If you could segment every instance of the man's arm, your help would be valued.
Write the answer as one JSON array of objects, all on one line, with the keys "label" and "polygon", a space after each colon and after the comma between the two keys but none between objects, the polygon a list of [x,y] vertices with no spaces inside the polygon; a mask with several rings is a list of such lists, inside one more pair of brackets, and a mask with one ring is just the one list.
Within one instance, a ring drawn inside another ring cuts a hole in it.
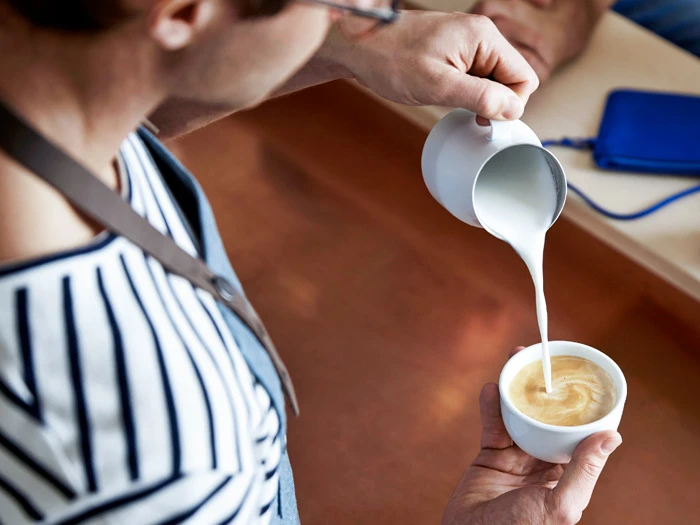
[{"label": "man's arm", "polygon": [[[467,14],[419,11],[403,11],[398,21],[354,43],[348,42],[337,29],[332,31],[325,43],[313,59],[272,96],[277,96],[340,78],[354,78],[377,94],[391,101],[411,105],[435,105],[466,108],[486,118],[499,119],[513,119],[521,117],[526,102],[539,83],[537,75],[525,60],[486,17]],[[152,115],[151,121],[161,130],[161,138],[168,139],[182,135],[231,114],[235,108],[203,106],[180,100],[169,100]]]}]

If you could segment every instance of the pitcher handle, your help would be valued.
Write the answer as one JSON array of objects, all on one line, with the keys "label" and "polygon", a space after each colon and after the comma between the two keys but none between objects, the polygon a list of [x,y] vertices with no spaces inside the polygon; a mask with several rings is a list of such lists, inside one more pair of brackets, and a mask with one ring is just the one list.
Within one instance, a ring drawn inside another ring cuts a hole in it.
[{"label": "pitcher handle", "polygon": [[508,141],[511,139],[511,135],[512,121],[494,120],[489,121],[491,128],[491,130],[487,137],[489,141]]}]

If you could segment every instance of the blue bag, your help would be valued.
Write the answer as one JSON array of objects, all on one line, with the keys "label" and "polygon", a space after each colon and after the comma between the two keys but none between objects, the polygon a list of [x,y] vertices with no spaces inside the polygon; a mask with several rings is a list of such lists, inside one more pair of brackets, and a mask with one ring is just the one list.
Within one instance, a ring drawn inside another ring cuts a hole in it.
[{"label": "blue bag", "polygon": [[700,96],[630,90],[616,90],[609,95],[594,150],[594,159],[599,167],[613,170],[700,176]]}]

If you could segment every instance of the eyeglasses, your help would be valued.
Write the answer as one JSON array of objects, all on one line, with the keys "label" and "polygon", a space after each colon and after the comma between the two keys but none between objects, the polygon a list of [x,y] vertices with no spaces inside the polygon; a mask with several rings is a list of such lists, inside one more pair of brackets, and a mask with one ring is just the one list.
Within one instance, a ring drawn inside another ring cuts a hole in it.
[{"label": "eyeglasses", "polygon": [[342,11],[345,15],[341,21],[340,29],[347,37],[355,40],[366,36],[379,28],[390,24],[396,21],[399,16],[399,6],[400,0],[382,0],[381,4],[387,4],[371,8],[362,8],[331,0],[302,0],[303,2],[324,6]]}]

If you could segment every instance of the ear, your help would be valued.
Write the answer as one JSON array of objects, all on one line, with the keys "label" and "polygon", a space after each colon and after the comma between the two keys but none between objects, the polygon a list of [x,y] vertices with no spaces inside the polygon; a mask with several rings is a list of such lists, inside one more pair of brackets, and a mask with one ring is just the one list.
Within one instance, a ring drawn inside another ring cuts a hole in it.
[{"label": "ear", "polygon": [[161,0],[156,3],[151,12],[150,23],[151,36],[164,49],[170,51],[180,50],[191,44],[205,27],[212,16],[214,6],[211,0]]}]

